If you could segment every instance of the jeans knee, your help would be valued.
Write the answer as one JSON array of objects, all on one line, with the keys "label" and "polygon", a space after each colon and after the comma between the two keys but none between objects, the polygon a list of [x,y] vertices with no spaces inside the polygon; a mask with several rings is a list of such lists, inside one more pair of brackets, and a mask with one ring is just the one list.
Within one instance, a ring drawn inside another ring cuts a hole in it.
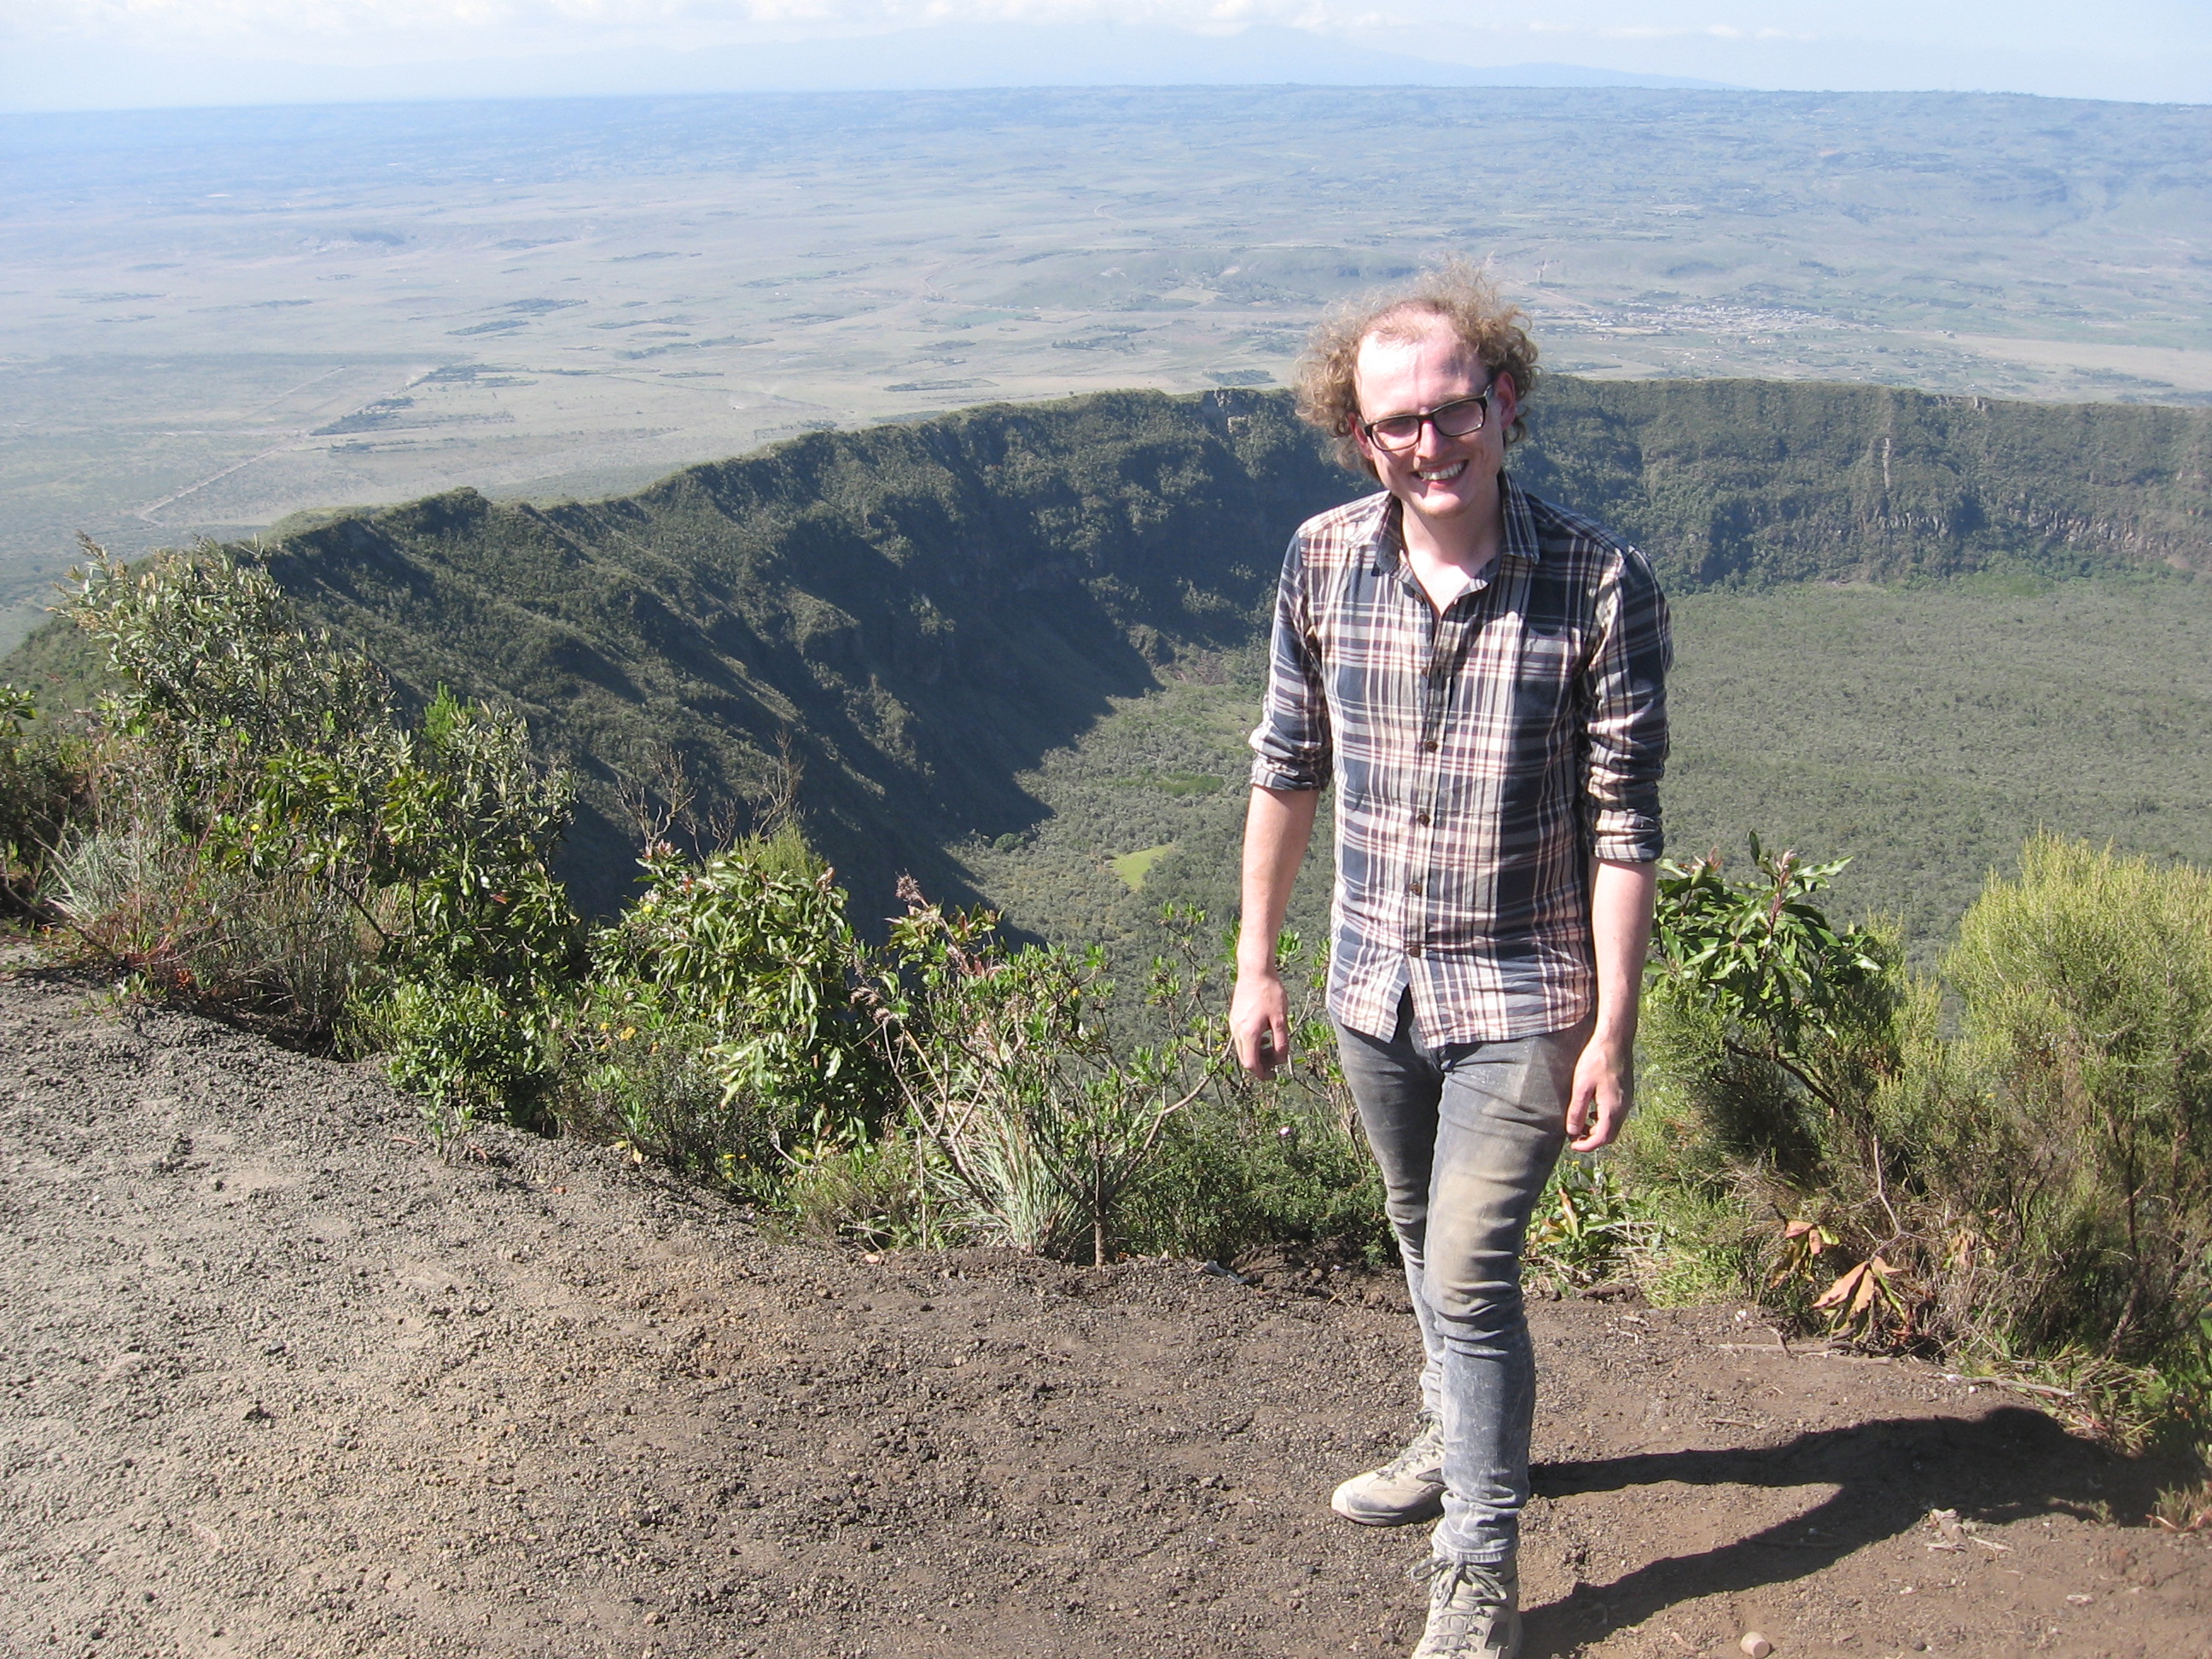
[{"label": "jeans knee", "polygon": [[1447,1346],[1468,1352],[1490,1353],[1526,1339],[1525,1299],[1516,1277],[1509,1280],[1454,1280],[1439,1274],[1432,1263],[1423,1280],[1423,1295],[1438,1334]]}]

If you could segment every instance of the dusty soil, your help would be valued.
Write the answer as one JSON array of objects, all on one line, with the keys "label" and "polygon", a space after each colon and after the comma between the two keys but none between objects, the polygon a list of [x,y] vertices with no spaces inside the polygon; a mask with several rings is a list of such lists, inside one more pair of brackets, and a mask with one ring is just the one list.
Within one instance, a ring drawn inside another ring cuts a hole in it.
[{"label": "dusty soil", "polygon": [[[412,1111],[368,1070],[301,1058],[181,1015],[119,1012],[76,987],[22,972],[0,979],[0,1652],[37,1655],[1038,1656],[1396,1655],[1416,1636],[1418,1534],[1355,1529],[1325,1511],[1332,1483],[1388,1449],[1407,1427],[1413,1341],[1401,1291],[1382,1277],[1267,1275],[1249,1286],[1172,1261],[1087,1271],[981,1253],[866,1260],[769,1243],[724,1206],[601,1152],[492,1130],[451,1164],[418,1143]],[[1719,1656],[1757,1627],[1785,1655],[2212,1654],[2212,1547],[2133,1524],[2162,1475],[2083,1443],[2015,1396],[1916,1366],[1791,1352],[1739,1310],[1542,1304],[1540,1463],[1523,1562],[1529,1655]],[[1948,1537],[1927,1517],[1942,1507],[1974,1524]]]}]

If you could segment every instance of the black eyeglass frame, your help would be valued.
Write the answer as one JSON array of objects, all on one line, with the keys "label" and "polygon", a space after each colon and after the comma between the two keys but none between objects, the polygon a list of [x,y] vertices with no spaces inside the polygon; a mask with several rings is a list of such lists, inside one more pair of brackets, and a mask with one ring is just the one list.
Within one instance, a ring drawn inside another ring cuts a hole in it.
[{"label": "black eyeglass frame", "polygon": [[[1389,415],[1371,421],[1361,420],[1357,422],[1361,432],[1376,447],[1391,453],[1402,453],[1418,447],[1423,427],[1434,425],[1441,438],[1455,439],[1474,436],[1486,426],[1495,386],[1494,381],[1480,393],[1466,398],[1453,399],[1426,410]],[[1480,415],[1473,425],[1460,431],[1451,431],[1438,418],[1468,404],[1476,405]],[[1411,420],[1414,424],[1411,434],[1401,441],[1391,442],[1381,436],[1378,428],[1394,422]]]}]

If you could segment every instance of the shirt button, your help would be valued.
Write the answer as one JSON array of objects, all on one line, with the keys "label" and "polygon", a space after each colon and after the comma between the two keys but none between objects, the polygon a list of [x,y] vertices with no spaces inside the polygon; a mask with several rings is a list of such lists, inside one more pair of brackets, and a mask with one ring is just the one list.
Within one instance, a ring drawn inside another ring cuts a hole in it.
[{"label": "shirt button", "polygon": [[1407,945],[1407,953],[1410,957],[1418,958],[1423,955],[1423,946],[1418,943]]},{"label": "shirt button", "polygon": [[1423,740],[1421,746],[1425,752],[1436,752],[1439,747],[1438,740],[1434,739]]},{"label": "shirt button", "polygon": [[1423,882],[1417,880],[1408,882],[1407,891],[1411,894],[1416,896],[1421,895],[1423,891]]},{"label": "shirt button", "polygon": [[1425,811],[1416,813],[1415,821],[1418,826],[1427,827],[1431,822],[1430,814]]}]

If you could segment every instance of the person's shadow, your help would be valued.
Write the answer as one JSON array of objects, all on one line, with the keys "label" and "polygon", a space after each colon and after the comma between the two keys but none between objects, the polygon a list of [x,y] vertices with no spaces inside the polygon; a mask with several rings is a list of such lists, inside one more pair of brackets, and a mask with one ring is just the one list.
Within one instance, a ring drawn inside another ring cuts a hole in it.
[{"label": "person's shadow", "polygon": [[2122,1459],[2067,1432],[2039,1412],[2005,1406],[1977,1420],[1932,1418],[1891,1419],[1803,1435],[1774,1448],[1680,1451],[1539,1465],[1531,1472],[1535,1492],[1551,1498],[1657,1484],[1782,1487],[1832,1485],[1839,1489],[1819,1506],[1777,1525],[1702,1553],[1657,1559],[1607,1585],[1580,1583],[1565,1598],[1528,1612],[1524,1638],[1529,1659],[1563,1652],[1638,1624],[1672,1604],[1804,1577],[1876,1540],[1906,1533],[1937,1508],[1955,1509],[1962,1517],[1996,1522],[2056,1510],[2138,1519],[2148,1507],[2161,1472],[2154,1465]]}]

